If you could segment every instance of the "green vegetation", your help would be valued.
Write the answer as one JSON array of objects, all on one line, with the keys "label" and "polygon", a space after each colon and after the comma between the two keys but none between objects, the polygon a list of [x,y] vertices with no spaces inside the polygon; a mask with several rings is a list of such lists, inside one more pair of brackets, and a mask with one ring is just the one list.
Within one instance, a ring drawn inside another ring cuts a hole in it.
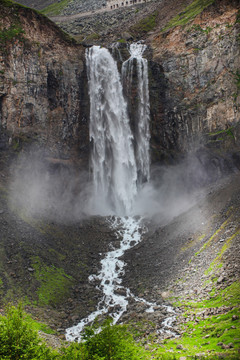
[{"label": "green vegetation", "polygon": [[[72,360],[132,360],[163,359],[167,360],[180,359],[184,354],[189,359],[195,359],[196,354],[205,352],[201,359],[217,359],[216,354],[220,352],[229,359],[238,359],[237,350],[240,343],[239,333],[240,329],[240,323],[239,319],[240,283],[236,282],[227,287],[212,298],[196,302],[185,302],[177,304],[186,310],[183,315],[186,321],[182,326],[182,336],[174,339],[167,339],[159,346],[150,344],[148,338],[149,349],[145,350],[139,341],[135,341],[129,326],[123,325],[112,325],[112,319],[107,319],[101,326],[97,323],[85,328],[82,342],[70,344],[55,351],[48,347],[38,335],[37,330],[48,331],[47,327],[35,321],[29,315],[24,312],[21,305],[17,307],[9,306],[6,316],[0,316],[0,358],[7,360],[29,359],[49,360],[53,359]],[[223,303],[229,310],[224,313],[221,308]]]},{"label": "green vegetation", "polygon": [[232,137],[234,140],[234,136],[233,131],[232,131],[234,127],[230,127],[224,130],[220,130],[216,132],[208,133],[209,136],[216,136],[222,134]]},{"label": "green vegetation", "polygon": [[203,234],[201,235],[195,239],[191,240],[190,242],[186,244],[181,248],[181,252],[183,252],[189,249],[194,246],[194,245],[202,240],[206,237],[206,234]]},{"label": "green vegetation", "polygon": [[122,43],[126,43],[128,42],[124,39],[120,39],[118,40],[117,41],[117,42]]},{"label": "green vegetation", "polygon": [[211,27],[207,27],[204,29],[198,24],[196,25],[195,23],[190,30],[189,28],[189,31],[191,31],[191,29],[194,30],[195,31],[199,31],[207,34],[208,35],[212,30],[212,28]]},{"label": "green vegetation", "polygon": [[3,360],[16,360],[20,359],[29,360],[37,359],[42,360],[46,359],[47,360],[56,359],[56,353],[45,345],[42,342],[38,336],[37,331],[33,328],[33,324],[26,315],[23,311],[21,305],[16,308],[12,306],[8,308],[6,316],[0,316],[0,358]]},{"label": "green vegetation", "polygon": [[222,265],[220,261],[221,260],[223,255],[225,252],[230,246],[233,239],[238,235],[239,235],[240,231],[239,229],[237,232],[233,234],[230,238],[227,239],[218,255],[217,256],[212,263],[211,263],[209,268],[205,271],[205,275],[207,275],[211,272],[212,272],[215,267],[221,267]]},{"label": "green vegetation", "polygon": [[0,29],[0,45],[4,46],[8,42],[15,40],[23,40],[23,37],[24,31],[21,27],[20,25],[12,25],[8,28]]},{"label": "green vegetation", "polygon": [[[37,331],[41,331],[45,333],[46,334],[53,334],[57,333],[53,330],[47,325],[41,322],[34,320],[30,314],[24,312],[24,317],[23,315],[24,320],[28,323],[32,330]],[[19,306],[22,310],[22,306],[21,304],[16,308],[19,308]],[[16,309],[14,306],[13,309]]]},{"label": "green vegetation", "polygon": [[194,0],[190,5],[186,7],[186,9],[171,20],[162,31],[165,31],[176,26],[182,26],[187,24],[191,21],[207,7],[212,4],[213,4],[215,0]]},{"label": "green vegetation", "polygon": [[92,41],[100,39],[101,37],[98,33],[92,32],[94,33],[89,34],[86,38],[87,41]]},{"label": "green vegetation", "polygon": [[[9,8],[11,9],[10,11],[14,16],[11,20],[11,25],[8,27],[2,27],[0,23],[0,48],[1,46],[3,51],[6,51],[5,47],[7,43],[12,42],[17,40],[22,41],[24,40],[24,31],[22,28],[19,18],[18,11],[21,6],[21,5],[18,4],[9,0],[2,0],[0,4],[0,18],[9,15]],[[6,12],[6,8],[8,8],[7,15]]]},{"label": "green vegetation", "polygon": [[41,283],[37,291],[39,305],[55,305],[61,301],[68,293],[73,283],[72,277],[66,274],[63,269],[52,266],[48,266],[42,263],[38,257],[34,257],[32,260],[32,266],[35,271],[34,274],[35,278]]},{"label": "green vegetation", "polygon": [[131,32],[137,32],[139,36],[140,35],[146,34],[148,32],[153,30],[156,26],[156,21],[158,13],[157,11],[156,11],[152,13],[152,14],[145,18],[140,21],[136,24],[130,28]]},{"label": "green vegetation", "polygon": [[[231,359],[238,359],[237,350],[240,344],[240,323],[239,319],[240,311],[239,307],[240,299],[240,283],[236,282],[222,290],[217,292],[215,289],[216,294],[211,294],[211,298],[200,301],[190,302],[183,301],[176,304],[186,310],[182,316],[186,318],[186,322],[182,324],[182,336],[176,339],[164,341],[164,346],[157,349],[157,354],[163,354],[172,349],[176,359],[186,354],[188,359],[190,353],[193,359],[195,355],[200,353],[209,354],[206,358],[213,359],[218,359],[216,354],[220,352],[225,354],[224,358]],[[223,306],[227,311],[221,310]]]},{"label": "green vegetation", "polygon": [[37,332],[36,323],[31,317],[24,312],[20,304],[17,308],[12,306],[8,308],[6,316],[0,316],[0,358],[3,360],[17,360],[21,359],[30,360],[50,360],[54,359],[71,360],[138,360],[142,359],[146,360],[150,358],[149,354],[145,351],[143,347],[135,342],[127,327],[122,325],[112,325],[112,320],[106,320],[101,326],[101,332],[99,332],[99,324],[96,324],[91,327],[87,327],[83,336],[84,341],[78,344],[74,343],[66,347],[62,347],[59,351],[55,351],[48,347],[43,342],[39,337]]},{"label": "green vegetation", "polygon": [[209,247],[215,237],[223,230],[224,230],[224,229],[231,219],[231,215],[215,232],[209,239],[208,241],[204,243],[204,244],[199,251],[195,253],[195,257],[196,256],[206,249],[208,247]]},{"label": "green vegetation", "polygon": [[87,327],[83,336],[84,343],[74,344],[63,350],[64,355],[63,355],[62,359],[67,360],[77,359],[82,360],[137,360],[143,359],[145,360],[150,359],[149,354],[144,350],[142,346],[137,344],[134,340],[132,335],[129,332],[127,327],[123,325],[112,325],[112,319],[107,319],[101,326],[101,332],[98,332],[99,324],[96,324],[91,327]]},{"label": "green vegetation", "polygon": [[56,2],[48,6],[42,10],[41,11],[42,14],[50,16],[55,16],[61,14],[62,10],[66,7],[71,0],[62,0],[58,2]]},{"label": "green vegetation", "polygon": [[[24,32],[21,27],[21,20],[20,13],[22,16],[29,15],[34,18],[34,14],[37,16],[39,21],[43,22],[50,27],[54,27],[56,31],[56,35],[60,36],[66,41],[72,44],[76,44],[75,39],[71,37],[66,33],[49,20],[44,14],[44,9],[41,13],[38,11],[27,7],[10,0],[0,0],[0,18],[7,16],[10,17],[11,23],[11,27],[7,29],[0,29],[0,46],[5,44],[4,41],[11,41],[15,39],[24,40],[24,46],[35,44],[23,37]],[[61,2],[57,2],[54,4],[56,7],[60,6],[65,1],[67,6],[67,4],[70,0],[62,0]],[[41,54],[39,52],[39,57]]]}]

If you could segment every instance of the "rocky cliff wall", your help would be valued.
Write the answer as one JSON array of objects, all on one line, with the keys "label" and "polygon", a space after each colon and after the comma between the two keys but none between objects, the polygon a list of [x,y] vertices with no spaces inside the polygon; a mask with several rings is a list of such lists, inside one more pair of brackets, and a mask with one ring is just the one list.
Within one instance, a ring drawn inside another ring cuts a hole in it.
[{"label": "rocky cliff wall", "polygon": [[[240,71],[239,44],[239,2],[216,1],[183,27],[175,26],[163,32],[157,27],[146,40],[150,48],[146,54],[149,60],[149,84],[151,108],[151,154],[153,162],[170,162],[178,156],[204,146],[205,151],[212,151],[219,155],[231,153],[240,163],[239,146],[239,75]],[[75,44],[69,39],[50,21],[32,10],[13,5],[1,6],[1,21],[6,30],[1,30],[1,37],[0,102],[1,146],[5,146],[8,141],[17,147],[22,142],[34,139],[60,157],[71,157],[88,160],[88,137],[89,103],[83,46]],[[127,59],[126,44],[120,44],[116,52],[122,55],[122,60]],[[134,111],[134,93],[129,111]]]},{"label": "rocky cliff wall", "polygon": [[239,33],[240,29],[239,18],[239,2],[217,1],[212,5],[208,7],[192,21],[184,27],[177,26],[164,32],[157,31],[149,39],[153,53],[150,65],[151,121],[152,143],[152,155],[155,160],[173,156],[178,152],[182,153],[203,145],[219,153],[223,150],[227,152],[239,151],[240,140],[239,123],[240,118],[239,111],[240,99],[239,78],[240,60]]},{"label": "rocky cliff wall", "polygon": [[51,151],[56,156],[69,156],[74,153],[79,158],[86,159],[88,152],[88,102],[86,76],[86,72],[84,68],[84,48],[75,44],[50,21],[46,18],[32,10],[23,8],[17,5],[0,5],[2,26],[1,37],[0,77],[0,133],[8,135],[3,138],[17,147],[22,142],[36,139],[43,146]]}]

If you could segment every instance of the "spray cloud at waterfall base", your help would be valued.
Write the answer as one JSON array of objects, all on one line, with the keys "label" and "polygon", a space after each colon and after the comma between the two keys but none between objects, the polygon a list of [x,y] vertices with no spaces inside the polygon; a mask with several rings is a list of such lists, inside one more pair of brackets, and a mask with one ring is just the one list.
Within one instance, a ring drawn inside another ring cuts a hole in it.
[{"label": "spray cloud at waterfall base", "polygon": [[[216,175],[209,175],[201,158],[195,154],[190,155],[177,165],[167,166],[151,166],[151,177],[150,172],[149,139],[149,106],[147,60],[142,57],[146,46],[142,44],[131,44],[129,59],[122,64],[122,75],[118,73],[116,63],[107,49],[95,47],[89,49],[87,57],[90,94],[93,98],[91,109],[93,118],[90,125],[90,133],[92,148],[91,163],[92,181],[90,181],[88,172],[72,170],[73,167],[63,164],[52,163],[47,160],[49,155],[44,151],[33,149],[20,155],[13,165],[10,199],[16,207],[25,209],[28,214],[58,221],[72,222],[93,215],[137,215],[152,219],[159,224],[165,223],[189,208],[196,202],[195,190],[211,181],[215,181]],[[133,133],[129,125],[129,118],[126,99],[131,86],[131,79],[133,72],[133,66],[137,67],[138,83],[137,110],[138,120]]]},{"label": "spray cloud at waterfall base", "polygon": [[[142,57],[146,48],[145,44],[131,44],[129,49],[130,53],[129,59],[123,62],[121,77],[118,71],[117,65],[110,53],[107,49],[94,46],[87,51],[86,56],[88,71],[90,104],[90,137],[92,146],[91,161],[91,169],[93,181],[92,192],[86,213],[99,215],[140,216],[153,219],[160,223],[168,221],[195,203],[194,184],[198,187],[198,181],[204,183],[206,175],[200,161],[194,156],[187,157],[181,164],[169,167],[157,166],[152,167],[152,173],[150,178],[150,136],[149,125],[150,117],[148,83],[148,61]],[[134,66],[137,71],[137,95],[135,99],[137,107],[134,132],[129,124],[133,120],[129,118],[127,100],[130,96]]]},{"label": "spray cloud at waterfall base", "polygon": [[[159,224],[167,222],[193,205],[196,200],[194,188],[206,184],[209,179],[201,160],[194,155],[189,156],[180,164],[173,166],[152,166],[150,175],[150,159],[149,142],[150,138],[149,123],[149,105],[147,60],[142,57],[146,46],[142,44],[131,44],[130,49],[130,56],[122,65],[122,71],[120,75],[116,63],[108,50],[104,48],[95,47],[88,49],[86,58],[88,67],[89,93],[91,100],[91,111],[90,134],[92,150],[90,167],[92,175],[91,181],[87,172],[72,169],[68,164],[48,161],[49,156],[46,152],[33,149],[18,157],[17,161],[13,166],[13,178],[11,186],[11,200],[17,207],[25,209],[28,214],[39,216],[61,222],[77,221],[87,216],[98,215],[141,216],[155,220]],[[133,132],[131,128],[126,98],[131,90],[131,82],[134,66],[136,67],[138,82],[137,86],[138,94],[136,98],[137,105],[137,120]]]}]

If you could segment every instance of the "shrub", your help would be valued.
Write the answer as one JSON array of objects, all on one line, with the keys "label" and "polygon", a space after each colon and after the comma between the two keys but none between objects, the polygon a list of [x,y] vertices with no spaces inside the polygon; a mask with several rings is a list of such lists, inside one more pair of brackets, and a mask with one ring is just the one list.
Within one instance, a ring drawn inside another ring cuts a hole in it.
[{"label": "shrub", "polygon": [[26,320],[21,304],[17,308],[13,306],[8,308],[6,316],[0,316],[0,360],[16,360],[20,359],[29,360],[38,360],[36,359],[46,360],[57,359],[56,355],[44,344],[40,342],[37,331],[33,330],[30,325]]},{"label": "shrub", "polygon": [[23,38],[24,30],[18,25],[12,25],[8,28],[0,29],[0,45],[6,45],[6,43],[16,39],[22,40]]},{"label": "shrub", "polygon": [[141,346],[134,342],[132,335],[128,331],[126,326],[120,325],[112,325],[112,319],[108,319],[103,324],[100,330],[98,324],[86,328],[83,337],[83,342],[79,344],[71,344],[67,349],[63,349],[64,354],[62,359],[67,360],[75,359],[79,360],[134,360],[147,359],[148,357],[145,351]]}]

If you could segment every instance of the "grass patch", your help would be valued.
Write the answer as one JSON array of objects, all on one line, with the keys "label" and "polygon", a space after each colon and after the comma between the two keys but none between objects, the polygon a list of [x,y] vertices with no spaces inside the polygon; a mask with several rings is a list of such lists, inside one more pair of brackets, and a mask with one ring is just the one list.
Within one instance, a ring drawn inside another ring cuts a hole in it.
[{"label": "grass patch", "polygon": [[[239,319],[240,313],[239,305],[240,301],[240,282],[238,281],[220,291],[212,298],[201,301],[189,302],[183,302],[180,304],[185,310],[183,317],[190,320],[182,324],[182,336],[171,340],[164,340],[163,345],[156,350],[158,355],[163,355],[170,350],[177,360],[182,356],[186,354],[188,359],[193,359],[195,355],[200,353],[204,354],[202,359],[218,359],[217,353],[225,354],[225,358],[230,359],[237,359],[238,355],[237,351],[240,344],[240,323]],[[221,310],[223,306],[226,310]]]},{"label": "grass patch", "polygon": [[152,13],[152,14],[145,18],[140,21],[129,29],[133,32],[138,33],[138,35],[143,35],[151,31],[156,27],[156,23],[158,12],[156,11]]},{"label": "grass patch", "polygon": [[229,286],[222,290],[218,291],[218,293],[217,294],[215,289],[214,293],[215,291],[215,296],[214,296],[210,299],[206,299],[200,302],[192,302],[194,301],[187,302],[183,302],[182,305],[187,310],[186,314],[193,310],[199,309],[214,308],[218,308],[224,305],[225,306],[233,307],[234,306],[239,306],[240,302],[240,282],[236,281]]},{"label": "grass patch", "polygon": [[117,41],[117,42],[121,43],[125,43],[124,44],[128,42],[124,39],[120,39],[118,40]]},{"label": "grass patch", "polygon": [[40,282],[40,286],[37,290],[38,300],[39,305],[56,305],[61,302],[64,297],[66,297],[73,283],[73,278],[65,273],[62,268],[57,268],[54,266],[48,266],[40,261],[39,257],[33,257],[32,260],[32,266],[35,271],[34,274],[35,278]]},{"label": "grass patch", "polygon": [[9,42],[10,42],[14,40],[23,40],[23,37],[24,31],[21,27],[20,25],[12,25],[8,28],[6,28],[0,29],[0,45],[4,46],[5,45]]},{"label": "grass patch", "polygon": [[[207,134],[210,136],[217,136],[221,134],[226,134],[226,135],[231,137],[234,138],[233,131],[232,133],[233,127],[231,127],[225,130],[220,130],[216,132],[212,132]],[[239,75],[239,87],[240,85],[240,73]]]},{"label": "grass patch", "polygon": [[208,35],[212,30],[212,28],[210,27],[202,28],[199,24],[195,25],[197,24],[193,25],[191,29],[188,30],[191,31],[189,30],[199,31],[205,33]]},{"label": "grass patch", "polygon": [[217,256],[212,263],[211,263],[209,268],[205,271],[205,275],[207,275],[214,270],[214,268],[222,266],[221,262],[220,264],[220,260],[221,260],[223,255],[227,249],[228,249],[231,244],[232,240],[238,235],[240,234],[240,230],[237,231],[237,232],[232,235],[232,236],[227,239],[218,255]]},{"label": "grass patch", "polygon": [[99,40],[101,37],[99,34],[94,32],[94,33],[89,34],[86,38],[86,41],[90,41]]},{"label": "grass patch", "polygon": [[[11,26],[10,28],[11,32],[3,35],[4,39],[7,35],[7,38],[11,37],[12,40],[18,35],[19,38],[23,40],[25,46],[27,46],[28,39],[23,37],[23,32],[19,33],[21,29],[21,16],[30,17],[37,16],[38,21],[42,23],[46,26],[50,26],[50,27],[55,29],[57,35],[59,35],[65,41],[72,44],[76,44],[75,40],[62,30],[55,24],[50,21],[44,14],[45,9],[41,12],[25,6],[14,2],[10,0],[0,0],[0,18],[6,17],[6,16],[10,18],[11,22]],[[60,7],[64,1],[66,2],[66,6],[70,0],[63,0],[61,2],[57,2],[54,4],[56,7]],[[18,28],[17,34],[14,33],[14,28]],[[31,40],[29,38],[29,44],[31,44]],[[0,26],[0,33],[2,30]],[[12,38],[13,34],[15,37]]]},{"label": "grass patch", "polygon": [[179,14],[170,21],[162,31],[165,31],[176,26],[183,26],[187,24],[191,21],[207,7],[212,4],[213,4],[215,0],[195,0],[190,5],[186,7],[186,9]]},{"label": "grass patch", "polygon": [[52,16],[60,15],[64,8],[67,7],[68,3],[72,0],[61,0],[60,2],[56,2],[48,6],[42,10],[41,9],[41,13],[45,15]]},{"label": "grass patch", "polygon": [[231,219],[231,215],[220,227],[220,228],[216,230],[216,231],[210,238],[202,247],[199,251],[195,253],[195,256],[199,255],[202,252],[207,248],[208,248],[213,240],[219,233],[220,232],[224,229]]},{"label": "grass patch", "polygon": [[25,41],[24,36],[25,33],[21,26],[21,25],[18,12],[21,7],[21,5],[16,3],[9,0],[1,0],[0,5],[0,18],[2,18],[8,16],[10,11],[12,16],[11,19],[11,23],[9,27],[3,27],[0,23],[0,47],[2,47],[2,52],[6,52],[6,49],[3,48],[9,43],[17,40],[21,41]]},{"label": "grass patch", "polygon": [[32,329],[37,331],[41,331],[47,334],[55,334],[55,331],[53,330],[47,325],[38,321],[34,320],[31,315],[26,313],[24,316],[24,318],[29,325]]}]

